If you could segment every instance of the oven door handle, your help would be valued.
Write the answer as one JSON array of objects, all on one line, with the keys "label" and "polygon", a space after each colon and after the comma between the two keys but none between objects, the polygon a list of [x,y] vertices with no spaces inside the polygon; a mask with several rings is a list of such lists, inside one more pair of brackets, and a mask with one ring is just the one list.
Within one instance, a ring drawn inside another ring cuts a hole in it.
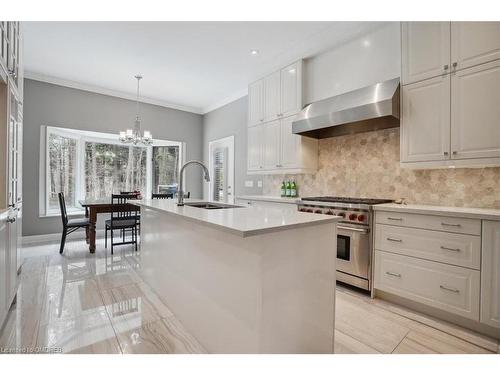
[{"label": "oven door handle", "polygon": [[369,232],[369,229],[359,228],[348,227],[339,225],[338,224],[337,229],[342,230],[353,231],[358,232],[365,233],[365,234]]}]

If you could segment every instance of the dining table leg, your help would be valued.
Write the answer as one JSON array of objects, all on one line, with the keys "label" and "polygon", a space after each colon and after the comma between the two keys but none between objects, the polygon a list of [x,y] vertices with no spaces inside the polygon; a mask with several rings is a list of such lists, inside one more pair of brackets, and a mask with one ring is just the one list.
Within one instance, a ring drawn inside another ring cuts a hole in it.
[{"label": "dining table leg", "polygon": [[97,213],[95,209],[90,208],[89,221],[90,222],[89,229],[89,247],[90,253],[95,253],[96,243],[96,231]]},{"label": "dining table leg", "polygon": [[[86,237],[86,243],[89,244],[90,244],[90,230],[88,225],[86,228],[85,226]],[[88,207],[85,207],[85,216],[88,220],[89,216],[89,211]]]}]

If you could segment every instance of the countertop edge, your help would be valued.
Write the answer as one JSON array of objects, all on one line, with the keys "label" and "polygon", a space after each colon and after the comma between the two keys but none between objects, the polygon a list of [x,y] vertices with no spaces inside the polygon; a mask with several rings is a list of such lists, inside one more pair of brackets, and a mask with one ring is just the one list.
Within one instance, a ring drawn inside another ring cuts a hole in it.
[{"label": "countertop edge", "polygon": [[373,206],[375,211],[405,212],[410,213],[422,214],[440,216],[448,216],[476,219],[500,221],[500,209],[471,208],[465,207],[432,206],[418,205],[397,205],[393,203],[383,204]]},{"label": "countertop edge", "polygon": [[341,218],[337,216],[327,216],[323,219],[309,222],[299,223],[277,226],[272,226],[268,228],[248,230],[246,231],[239,230],[222,225],[199,219],[156,207],[148,205],[142,202],[135,203],[136,204],[142,207],[173,216],[181,217],[189,221],[198,223],[224,231],[238,236],[244,238],[264,234],[288,230],[302,227],[306,227],[320,224],[337,223]]}]

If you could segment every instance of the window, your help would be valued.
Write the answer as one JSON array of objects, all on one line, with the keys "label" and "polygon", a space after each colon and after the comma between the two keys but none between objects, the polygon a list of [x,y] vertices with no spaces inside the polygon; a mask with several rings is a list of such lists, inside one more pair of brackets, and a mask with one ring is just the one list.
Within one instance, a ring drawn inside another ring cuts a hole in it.
[{"label": "window", "polygon": [[103,199],[117,193],[124,191],[137,191],[146,192],[146,166],[147,152],[146,147],[140,147],[128,145],[121,145],[93,142],[85,142],[85,154],[84,158],[85,178],[85,199]]},{"label": "window", "polygon": [[175,193],[177,189],[179,173],[180,147],[177,145],[173,146],[153,146],[153,191],[157,193]]},{"label": "window", "polygon": [[45,168],[41,167],[40,180],[40,215],[59,215],[58,192],[64,192],[68,213],[84,211],[78,202],[83,199],[110,199],[111,195],[124,191],[139,191],[146,196],[150,196],[152,192],[176,192],[184,144],[180,142],[161,140],[154,140],[154,146],[143,146],[125,145],[119,142],[116,135],[111,134],[50,127],[42,127],[42,138],[45,144],[40,151],[45,154],[40,160],[45,160]]},{"label": "window", "polygon": [[76,186],[77,152],[77,144],[76,140],[56,133],[51,133],[48,138],[49,181],[48,200],[48,210],[53,210],[58,209],[58,193],[63,191],[68,207],[74,207],[76,203]]}]

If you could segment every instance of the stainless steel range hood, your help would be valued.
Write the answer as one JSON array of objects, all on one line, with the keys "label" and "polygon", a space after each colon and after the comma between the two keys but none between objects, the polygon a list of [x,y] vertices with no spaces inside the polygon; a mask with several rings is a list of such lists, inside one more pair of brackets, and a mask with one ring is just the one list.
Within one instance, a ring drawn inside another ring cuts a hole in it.
[{"label": "stainless steel range hood", "polygon": [[399,126],[400,109],[399,78],[389,80],[309,104],[297,116],[292,124],[293,133],[314,138],[324,138],[395,127]]}]

